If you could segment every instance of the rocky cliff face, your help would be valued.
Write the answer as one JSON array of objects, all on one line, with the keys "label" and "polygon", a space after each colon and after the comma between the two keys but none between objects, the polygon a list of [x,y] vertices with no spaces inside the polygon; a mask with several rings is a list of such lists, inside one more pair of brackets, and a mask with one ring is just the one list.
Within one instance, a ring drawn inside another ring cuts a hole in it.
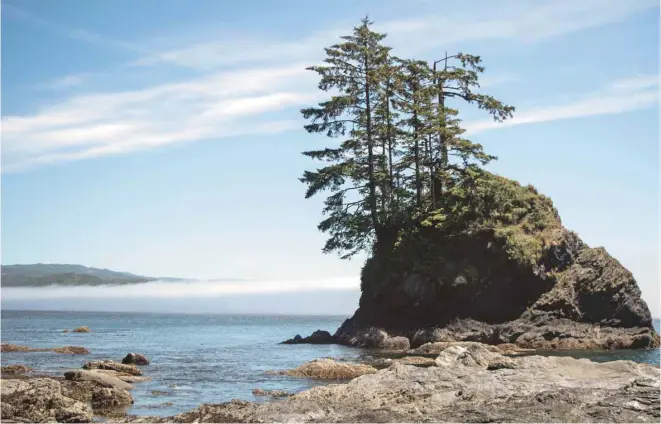
[{"label": "rocky cliff face", "polygon": [[343,324],[331,338],[335,343],[386,348],[391,337],[407,337],[413,347],[427,342],[446,341],[477,341],[490,344],[513,343],[522,347],[542,349],[609,348],[646,348],[659,346],[659,339],[653,328],[650,313],[632,274],[602,248],[590,248],[574,233],[564,228],[557,212],[549,199],[540,194],[532,187],[522,187],[517,182],[491,175],[470,202],[458,203],[460,215],[440,214],[403,234],[393,247],[378,247],[363,269],[360,305],[354,316]]}]

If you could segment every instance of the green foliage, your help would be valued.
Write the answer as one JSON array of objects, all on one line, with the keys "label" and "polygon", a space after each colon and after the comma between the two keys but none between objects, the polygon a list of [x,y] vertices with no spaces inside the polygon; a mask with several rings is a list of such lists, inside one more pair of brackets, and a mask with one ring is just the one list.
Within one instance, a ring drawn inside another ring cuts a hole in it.
[{"label": "green foliage", "polygon": [[465,200],[476,194],[470,183],[479,172],[479,167],[496,158],[484,152],[482,146],[464,138],[458,111],[451,102],[470,103],[485,111],[498,122],[511,117],[514,109],[490,96],[476,91],[479,87],[479,75],[484,71],[480,57],[461,53],[444,57],[442,69],[423,61],[399,59],[391,54],[391,48],[383,44],[386,36],[370,30],[372,23],[366,18],[347,36],[341,37],[342,42],[325,49],[326,57],[323,65],[308,67],[320,76],[319,90],[333,92],[329,99],[316,106],[302,109],[302,116],[310,122],[304,128],[311,133],[320,133],[341,141],[330,148],[304,152],[306,156],[326,164],[315,171],[306,171],[300,180],[307,185],[306,198],[328,190],[323,211],[325,218],[317,227],[329,235],[323,252],[339,252],[345,259],[362,250],[370,250],[377,246],[392,247],[404,231],[418,224],[460,226],[463,219],[471,219],[471,203]]}]

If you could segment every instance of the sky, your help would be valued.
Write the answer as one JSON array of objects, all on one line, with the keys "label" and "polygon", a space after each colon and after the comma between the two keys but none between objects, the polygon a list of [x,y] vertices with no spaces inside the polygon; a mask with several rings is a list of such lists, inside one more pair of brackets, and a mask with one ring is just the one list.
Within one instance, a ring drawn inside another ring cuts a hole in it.
[{"label": "sky", "polygon": [[[304,187],[297,179],[303,171],[317,166],[299,152],[327,145],[329,140],[305,133],[299,109],[322,100],[315,75],[304,68],[323,60],[323,48],[335,43],[367,14],[398,56],[432,60],[457,51],[480,55],[486,69],[482,89],[516,108],[514,119],[497,126],[474,110],[463,115],[469,136],[499,158],[489,169],[534,186],[553,200],[565,224],[591,246],[603,246],[633,273],[654,316],[659,316],[659,4],[657,0],[622,0],[484,1],[362,0],[330,2],[247,0],[241,2],[162,0],[80,2],[76,0],[2,0],[2,263],[72,263],[155,276],[293,283],[289,290],[325,303],[325,311],[351,311],[357,304],[362,256],[346,261],[320,252],[326,237],[316,230],[323,199],[304,200]],[[258,300],[259,309],[275,308],[280,298],[257,284],[231,294]]]}]

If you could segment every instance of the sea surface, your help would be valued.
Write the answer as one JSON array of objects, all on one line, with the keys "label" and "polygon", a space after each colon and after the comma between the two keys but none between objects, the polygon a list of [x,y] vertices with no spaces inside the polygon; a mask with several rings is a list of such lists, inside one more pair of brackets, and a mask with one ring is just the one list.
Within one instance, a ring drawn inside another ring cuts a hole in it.
[{"label": "sea surface", "polygon": [[[217,403],[238,399],[253,401],[268,400],[251,394],[254,388],[283,390],[297,392],[322,383],[299,378],[270,374],[266,371],[291,369],[313,359],[325,357],[352,360],[371,356],[373,352],[355,348],[333,345],[283,345],[278,343],[297,334],[305,336],[320,328],[333,332],[347,316],[275,316],[117,313],[111,312],[59,312],[2,310],[1,342],[37,347],[84,346],[92,352],[88,355],[67,355],[48,352],[11,352],[2,354],[2,365],[21,363],[48,374],[59,375],[69,369],[80,368],[86,361],[108,359],[119,361],[129,352],[144,353],[151,361],[151,365],[142,367],[144,375],[150,377],[151,381],[136,383],[132,392],[135,403],[127,412],[138,415],[174,415],[194,408],[203,403]],[[609,352],[567,352],[563,354],[603,361],[626,359],[659,365],[659,350],[620,351]],[[72,329],[83,325],[90,327],[93,333],[63,333],[64,329]],[[655,319],[657,331],[660,323]]]}]

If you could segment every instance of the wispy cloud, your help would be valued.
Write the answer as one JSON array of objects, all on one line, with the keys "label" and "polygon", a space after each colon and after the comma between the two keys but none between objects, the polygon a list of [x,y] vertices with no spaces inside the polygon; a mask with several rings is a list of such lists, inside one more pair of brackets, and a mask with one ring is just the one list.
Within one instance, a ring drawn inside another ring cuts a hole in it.
[{"label": "wispy cloud", "polygon": [[[348,31],[346,26],[322,30],[299,39],[282,39],[250,36],[194,43],[186,46],[154,52],[138,44],[108,38],[86,30],[63,26],[17,7],[3,4],[3,11],[12,17],[73,39],[137,53],[139,58],[127,64],[157,72],[170,65],[196,69],[195,77],[162,83],[135,90],[77,94],[23,116],[11,115],[2,118],[2,172],[15,172],[42,165],[120,154],[174,144],[204,140],[215,140],[236,135],[277,133],[300,126],[296,109],[319,99],[313,75],[303,68],[321,58],[324,46],[340,41],[338,36]],[[471,40],[506,40],[516,42],[532,42],[624,19],[633,13],[658,5],[652,0],[556,0],[552,2],[506,2],[495,7],[488,1],[485,7],[464,15],[456,13],[446,16],[431,16],[380,23],[377,29],[389,32],[389,39],[403,56],[411,55]],[[515,118],[503,125],[515,125],[599,114],[617,113],[643,107],[657,101],[650,87],[640,87],[641,81],[637,80],[625,91],[614,87],[571,104],[519,112]],[[82,91],[89,75],[81,73],[63,77],[48,84],[52,88],[59,89],[75,87]],[[491,75],[484,80],[484,87],[511,81],[514,75]],[[485,121],[469,123],[473,133],[501,127]]]},{"label": "wispy cloud", "polygon": [[32,116],[10,116],[3,118],[2,126],[3,144],[3,172],[23,170],[32,166],[118,154],[183,142],[221,138],[245,134],[264,134],[285,131],[297,125],[289,119],[268,117],[298,105],[307,104],[315,99],[314,84],[301,63],[285,67],[212,73],[206,76],[178,83],[169,83],[134,91],[79,95],[45,109]]},{"label": "wispy cloud", "polygon": [[468,135],[472,135],[485,131],[514,126],[564,120],[595,116],[619,114],[648,108],[657,104],[659,100],[659,77],[655,75],[644,75],[616,80],[603,89],[594,93],[564,104],[519,110],[513,118],[502,123],[496,123],[492,120],[487,119],[473,122],[467,122],[465,126]]}]

